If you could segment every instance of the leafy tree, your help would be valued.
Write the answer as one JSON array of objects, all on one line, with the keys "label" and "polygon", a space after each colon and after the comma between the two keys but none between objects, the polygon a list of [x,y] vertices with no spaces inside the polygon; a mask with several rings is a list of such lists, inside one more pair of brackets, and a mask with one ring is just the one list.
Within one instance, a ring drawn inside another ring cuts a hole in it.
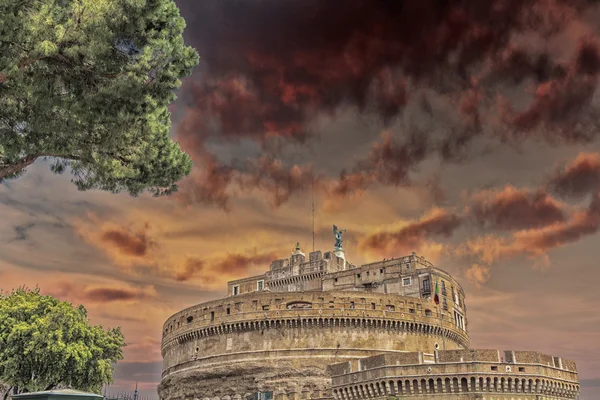
[{"label": "leafy tree", "polygon": [[171,121],[168,106],[175,98],[174,90],[180,87],[182,77],[187,76],[198,62],[198,56],[194,49],[184,46],[182,34],[185,24],[173,0],[0,0],[0,181],[17,176],[38,158],[52,157],[52,171],[59,173],[70,167],[73,174],[73,181],[81,191],[94,188],[115,192],[126,191],[135,196],[148,189],[156,195],[172,193],[176,188],[175,182],[191,170],[191,160],[169,136]]},{"label": "leafy tree", "polygon": [[31,290],[20,288],[9,293],[0,293],[0,381],[19,393],[46,390],[69,385],[75,389],[99,393],[103,384],[112,383],[113,364],[123,358],[122,349],[125,345],[123,336],[119,327],[105,331],[101,326],[91,326],[87,317],[86,309],[81,305],[75,308],[71,304],[52,297],[41,295],[39,289]]}]

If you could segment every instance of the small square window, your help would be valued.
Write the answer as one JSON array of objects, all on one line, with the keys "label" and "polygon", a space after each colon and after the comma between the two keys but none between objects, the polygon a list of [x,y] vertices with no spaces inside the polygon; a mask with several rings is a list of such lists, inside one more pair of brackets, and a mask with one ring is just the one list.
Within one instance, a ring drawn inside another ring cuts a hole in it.
[{"label": "small square window", "polygon": [[355,308],[355,304],[352,300],[352,302],[350,302],[350,308],[353,309]]},{"label": "small square window", "polygon": [[525,367],[520,367],[518,368],[519,372],[525,372]]},{"label": "small square window", "polygon": [[497,371],[498,369],[498,367],[496,366],[491,366],[491,370],[493,371]]},{"label": "small square window", "polygon": [[357,278],[361,278],[361,274],[357,274]]},{"label": "small square window", "polygon": [[264,311],[268,311],[269,309],[269,305],[263,305],[262,308]]},{"label": "small square window", "polygon": [[413,314],[415,313],[415,309],[411,308],[410,307],[409,311],[412,315]]},{"label": "small square window", "polygon": [[405,277],[407,278],[403,278],[402,283],[403,286],[410,286],[412,282],[412,281],[411,277]]}]

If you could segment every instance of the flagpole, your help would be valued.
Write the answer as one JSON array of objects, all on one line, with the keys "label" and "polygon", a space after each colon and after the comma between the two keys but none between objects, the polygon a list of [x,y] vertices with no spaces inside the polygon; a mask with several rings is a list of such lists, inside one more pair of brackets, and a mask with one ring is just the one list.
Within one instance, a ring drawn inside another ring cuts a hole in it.
[{"label": "flagpole", "polygon": [[[442,321],[443,319],[441,302],[439,302],[438,305],[438,309],[440,317],[440,325],[442,337],[443,345],[443,350],[446,350],[445,337],[443,325]],[[439,281],[439,277],[437,274],[436,276],[436,289],[438,286]]]}]

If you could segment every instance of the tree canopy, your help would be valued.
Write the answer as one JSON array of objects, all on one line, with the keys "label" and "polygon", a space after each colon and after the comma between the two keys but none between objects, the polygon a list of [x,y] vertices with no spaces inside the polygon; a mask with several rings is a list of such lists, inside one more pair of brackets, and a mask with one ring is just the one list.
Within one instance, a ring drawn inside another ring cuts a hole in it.
[{"label": "tree canopy", "polygon": [[52,171],[60,173],[70,166],[74,182],[81,191],[94,188],[115,192],[126,191],[135,196],[148,189],[156,195],[172,193],[176,189],[176,182],[191,170],[191,160],[170,137],[171,117],[167,107],[175,98],[175,91],[198,62],[198,56],[193,48],[185,46],[182,35],[185,24],[173,0],[0,0],[0,143],[0,181],[20,175],[26,167],[41,157],[52,157]]},{"label": "tree canopy", "polygon": [[102,326],[91,326],[84,306],[73,307],[73,305],[50,296],[41,295],[39,289],[29,290],[22,287],[9,293],[0,293],[0,381],[11,388],[17,388],[18,393],[49,390],[58,386],[70,386],[75,389],[100,393],[103,384],[112,383],[113,364],[123,358],[122,349],[125,345],[123,336],[119,328],[104,330]]}]

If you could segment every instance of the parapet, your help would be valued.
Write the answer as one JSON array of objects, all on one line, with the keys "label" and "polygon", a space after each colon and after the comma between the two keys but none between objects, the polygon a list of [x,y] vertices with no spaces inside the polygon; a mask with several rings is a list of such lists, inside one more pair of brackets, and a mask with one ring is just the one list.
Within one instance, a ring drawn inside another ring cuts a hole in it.
[{"label": "parapet", "polygon": [[574,361],[533,351],[525,351],[478,349],[465,349],[461,350],[443,350],[432,353],[416,352],[401,354],[383,354],[361,359],[357,362],[351,361],[329,366],[329,371],[332,376],[332,385],[334,396],[338,399],[344,399],[358,389],[375,393],[375,397],[392,395],[485,392],[511,392],[552,395],[560,399],[575,399],[579,391],[579,386],[576,368]]}]

